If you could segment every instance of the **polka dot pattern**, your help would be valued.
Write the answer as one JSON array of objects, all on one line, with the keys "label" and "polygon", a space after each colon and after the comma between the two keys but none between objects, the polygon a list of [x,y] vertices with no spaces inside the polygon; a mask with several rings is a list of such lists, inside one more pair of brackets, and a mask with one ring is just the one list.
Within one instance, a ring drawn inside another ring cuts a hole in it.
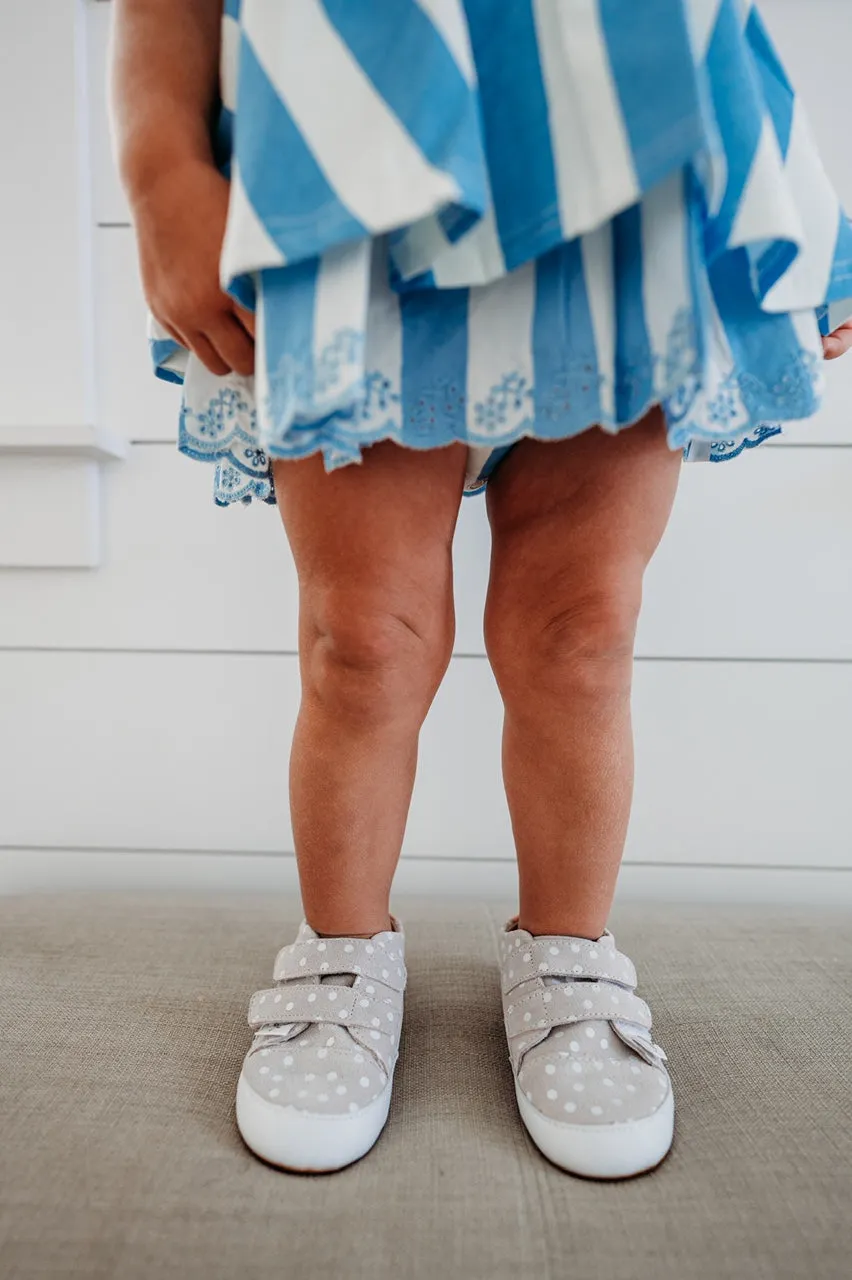
[{"label": "polka dot pattern", "polygon": [[[567,937],[534,937],[510,926],[501,938],[501,963],[505,1021],[512,1063],[521,1092],[542,1115],[557,1122],[587,1125],[629,1122],[651,1115],[665,1100],[671,1087],[662,1053],[650,1038],[651,1016],[646,1004],[634,994],[635,971],[630,960],[616,951],[614,940],[608,932],[595,942]],[[539,967],[544,959],[549,967],[545,971]]]},{"label": "polka dot pattern", "polygon": [[255,994],[250,1005],[250,1022],[258,1029],[243,1066],[243,1079],[263,1098],[280,1106],[320,1115],[352,1115],[378,1099],[390,1083],[397,1058],[402,1023],[405,977],[403,933],[388,931],[367,939],[321,939],[303,922],[295,943],[282,949],[275,961],[276,987]]},{"label": "polka dot pattern", "polygon": [[635,988],[637,981],[635,968],[629,958],[616,950],[613,937],[607,930],[599,941],[551,936],[534,937],[521,931],[506,929],[501,938],[501,951],[503,990],[505,995],[515,986],[543,973],[558,977],[609,980],[631,990]]}]

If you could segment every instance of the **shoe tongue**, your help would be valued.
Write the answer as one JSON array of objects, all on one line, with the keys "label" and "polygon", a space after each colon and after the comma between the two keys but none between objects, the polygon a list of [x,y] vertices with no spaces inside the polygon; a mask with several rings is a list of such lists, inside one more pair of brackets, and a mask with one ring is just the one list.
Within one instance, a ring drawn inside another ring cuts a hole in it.
[{"label": "shoe tongue", "polygon": [[[300,980],[307,984],[321,985],[325,983],[332,983],[337,986],[353,987],[357,976],[349,973],[339,974],[328,973],[314,977]],[[299,926],[296,938],[296,942],[304,942],[318,939],[322,936],[314,931],[304,919]]]}]

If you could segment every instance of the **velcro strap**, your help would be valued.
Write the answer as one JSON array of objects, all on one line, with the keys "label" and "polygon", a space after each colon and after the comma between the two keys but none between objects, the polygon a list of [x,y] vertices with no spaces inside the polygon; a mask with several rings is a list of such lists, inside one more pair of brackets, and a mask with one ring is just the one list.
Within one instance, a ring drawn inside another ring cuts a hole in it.
[{"label": "velcro strap", "polygon": [[511,932],[504,935],[502,969],[502,982],[504,995],[519,984],[532,978],[546,976],[573,978],[577,977],[609,980],[633,989],[637,982],[636,971],[630,959],[610,946],[588,940],[553,937],[542,937],[513,940]]},{"label": "velcro strap", "polygon": [[620,1020],[650,1030],[652,1024],[650,1011],[646,1003],[632,992],[601,982],[557,983],[536,989],[516,999],[510,998],[505,1006],[505,1024],[509,1038],[527,1031],[537,1031],[585,1020]]},{"label": "velcro strap", "polygon": [[406,983],[406,972],[401,944],[385,948],[362,939],[313,939],[287,945],[280,950],[275,961],[273,978],[277,982],[333,974],[348,974],[368,978],[382,983],[396,992],[404,991]]},{"label": "velcro strap", "polygon": [[389,1002],[365,995],[360,988],[340,987],[329,984],[291,984],[283,988],[274,988],[256,992],[250,1000],[248,1022],[253,1029],[267,1024],[324,1023],[390,1032],[398,1028],[401,1015],[400,1010]]}]

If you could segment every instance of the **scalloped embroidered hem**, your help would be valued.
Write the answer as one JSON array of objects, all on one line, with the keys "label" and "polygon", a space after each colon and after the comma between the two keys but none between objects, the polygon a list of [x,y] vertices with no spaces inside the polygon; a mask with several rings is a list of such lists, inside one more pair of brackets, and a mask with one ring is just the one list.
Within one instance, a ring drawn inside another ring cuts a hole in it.
[{"label": "scalloped embroidered hem", "polygon": [[[464,491],[466,497],[482,493],[497,464],[520,439],[533,438],[548,441],[573,438],[596,425],[613,436],[642,420],[658,401],[652,399],[631,422],[622,424],[588,422],[562,433],[536,431],[534,422],[529,419],[507,437],[486,442],[455,435],[439,440],[405,438],[399,421],[387,420],[379,429],[343,440],[339,435],[328,437],[317,431],[294,432],[262,449],[253,436],[238,429],[216,444],[196,439],[185,430],[182,413],[179,451],[191,459],[215,464],[214,502],[221,507],[258,501],[273,505],[276,501],[271,460],[299,460],[321,452],[327,471],[362,463],[364,449],[389,439],[403,447],[423,451],[456,443],[468,443],[469,455],[491,448],[484,462],[467,473]],[[668,442],[673,451],[681,449],[685,462],[708,461],[716,462],[729,461],[783,433],[780,425],[764,423],[739,436],[722,439],[702,430],[696,423],[685,426],[684,422],[668,424]]]},{"label": "scalloped embroidered hem", "polygon": [[[251,379],[215,379],[191,356],[180,417],[179,447],[187,456],[216,463],[214,494],[217,505],[275,500],[270,461],[322,454],[327,471],[362,461],[364,448],[389,439],[404,447],[423,450],[460,442],[471,448],[465,492],[481,492],[497,462],[520,439],[567,440],[596,425],[613,435],[640,421],[656,403],[664,409],[669,446],[689,462],[729,460],[780,433],[779,422],[805,418],[817,412],[822,390],[822,362],[815,353],[820,339],[815,319],[805,334],[785,324],[782,343],[767,331],[760,357],[741,368],[728,351],[707,347],[707,335],[688,306],[671,315],[666,340],[630,361],[626,343],[611,376],[588,358],[560,353],[555,364],[546,355],[533,368],[497,367],[487,380],[476,367],[467,375],[443,357],[434,377],[412,383],[390,362],[355,370],[338,356],[352,345],[348,329],[333,332],[317,360],[292,361],[279,381],[256,388]],[[445,333],[469,340],[452,313]],[[518,317],[509,312],[511,327],[517,327]]]}]

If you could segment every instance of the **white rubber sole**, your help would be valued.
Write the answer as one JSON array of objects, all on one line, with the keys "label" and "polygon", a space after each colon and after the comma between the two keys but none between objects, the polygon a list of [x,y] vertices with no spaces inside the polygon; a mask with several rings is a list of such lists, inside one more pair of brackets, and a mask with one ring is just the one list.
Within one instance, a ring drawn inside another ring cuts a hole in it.
[{"label": "white rubber sole", "polygon": [[237,1087],[236,1104],[237,1125],[244,1141],[251,1151],[269,1163],[290,1171],[312,1173],[336,1171],[360,1159],[372,1148],[384,1128],[391,1100],[392,1084],[389,1080],[382,1094],[367,1106],[352,1114],[327,1116],[309,1113],[296,1108],[276,1105],[259,1096],[241,1074]]},{"label": "white rubber sole", "polygon": [[640,1120],[598,1125],[580,1125],[561,1122],[547,1118],[528,1101],[516,1083],[516,1095],[521,1118],[534,1143],[549,1160],[567,1172],[590,1178],[605,1179],[619,1179],[632,1177],[656,1167],[666,1156],[672,1144],[674,1121],[674,1099],[670,1088],[664,1101],[653,1114]]}]

